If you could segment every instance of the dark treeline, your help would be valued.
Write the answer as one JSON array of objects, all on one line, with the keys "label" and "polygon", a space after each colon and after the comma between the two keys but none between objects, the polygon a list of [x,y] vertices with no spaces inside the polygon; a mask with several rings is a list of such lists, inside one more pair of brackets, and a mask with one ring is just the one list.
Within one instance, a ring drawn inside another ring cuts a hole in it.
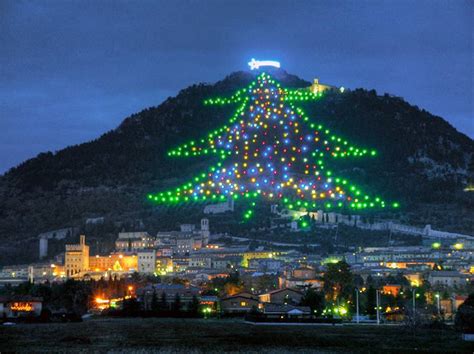
[{"label": "dark treeline", "polygon": [[36,284],[26,282],[14,287],[7,286],[1,290],[0,295],[30,295],[36,297],[41,297],[43,300],[43,308],[53,313],[55,312],[72,313],[79,315],[85,314],[93,304],[94,300],[98,297],[106,298],[123,297],[129,292],[128,288],[131,284],[125,279],[110,279],[112,280],[84,281],[68,280],[64,282],[59,282]]}]

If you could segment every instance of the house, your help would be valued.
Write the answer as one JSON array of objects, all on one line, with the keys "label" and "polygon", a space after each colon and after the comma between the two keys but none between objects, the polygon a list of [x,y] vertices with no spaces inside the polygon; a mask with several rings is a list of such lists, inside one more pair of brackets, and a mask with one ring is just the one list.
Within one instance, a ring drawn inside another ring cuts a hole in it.
[{"label": "house", "polygon": [[40,316],[42,310],[42,306],[43,300],[41,297],[34,297],[26,295],[27,296],[12,296],[0,297],[0,318],[9,318],[32,317],[30,316],[36,317]]},{"label": "house", "polygon": [[398,296],[399,293],[401,289],[401,285],[393,284],[385,284],[387,285],[383,285],[382,292],[383,294],[387,295]]},{"label": "house", "polygon": [[428,280],[431,285],[446,288],[464,286],[468,280],[468,276],[459,272],[455,271],[431,271],[428,277]]},{"label": "house", "polygon": [[248,313],[253,308],[257,308],[259,303],[258,297],[252,294],[246,293],[240,293],[235,295],[224,297],[226,298],[221,299],[221,309],[223,313],[241,314]]},{"label": "house", "polygon": [[302,288],[311,287],[317,289],[321,289],[323,286],[323,281],[318,277],[316,272],[314,268],[307,266],[303,266],[290,271],[292,272],[287,272],[283,275],[279,277],[279,286],[282,288]]},{"label": "house", "polygon": [[260,302],[264,303],[283,304],[291,304],[296,305],[300,303],[304,295],[301,291],[295,289],[287,288],[279,289],[266,293],[259,295]]},{"label": "house", "polygon": [[204,308],[211,312],[214,312],[218,310],[219,302],[219,298],[216,296],[202,296],[200,299],[199,305]]},{"label": "house", "polygon": [[269,319],[274,318],[284,319],[282,318],[290,319],[294,319],[311,318],[311,311],[310,307],[304,306],[297,306],[286,304],[264,303],[261,310],[265,317]]}]

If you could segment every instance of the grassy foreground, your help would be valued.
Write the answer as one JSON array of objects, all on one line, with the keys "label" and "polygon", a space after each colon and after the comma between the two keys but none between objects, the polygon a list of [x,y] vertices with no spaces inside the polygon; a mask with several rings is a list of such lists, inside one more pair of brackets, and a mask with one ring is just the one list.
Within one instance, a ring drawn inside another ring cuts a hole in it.
[{"label": "grassy foreground", "polygon": [[280,352],[317,352],[404,353],[415,352],[464,353],[473,352],[474,348],[472,344],[461,341],[459,333],[449,330],[437,330],[419,329],[415,332],[401,326],[348,325],[344,326],[256,326],[245,323],[241,320],[168,319],[150,318],[140,318],[118,319],[98,318],[79,323],[55,324],[24,324],[10,327],[0,326],[0,351],[31,352],[49,351],[54,352],[91,352],[95,351],[128,352],[148,352],[153,351],[197,353],[204,352],[257,352],[261,353]]}]

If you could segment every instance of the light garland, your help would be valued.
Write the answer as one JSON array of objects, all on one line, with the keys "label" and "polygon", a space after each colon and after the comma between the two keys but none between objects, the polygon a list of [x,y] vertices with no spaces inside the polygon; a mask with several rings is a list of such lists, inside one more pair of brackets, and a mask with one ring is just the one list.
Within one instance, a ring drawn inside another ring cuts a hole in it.
[{"label": "light garland", "polygon": [[[254,199],[258,197],[280,202],[289,209],[306,210],[345,208],[356,210],[370,208],[385,208],[389,206],[378,196],[374,197],[364,193],[355,185],[344,178],[336,176],[325,166],[328,158],[341,159],[377,155],[376,151],[354,146],[344,139],[332,133],[321,125],[311,122],[302,109],[293,103],[320,99],[322,93],[315,94],[309,91],[285,89],[268,74],[262,73],[246,88],[239,90],[229,98],[216,98],[204,100],[204,105],[214,105],[237,104],[237,109],[226,125],[209,133],[206,138],[189,142],[169,151],[168,157],[186,157],[213,154],[219,156],[221,161],[182,186],[163,192],[148,195],[148,199],[158,203],[205,202],[225,201],[229,198],[238,199]],[[252,208],[244,213],[244,220],[252,216]],[[392,208],[400,207],[398,203],[391,203]]]}]

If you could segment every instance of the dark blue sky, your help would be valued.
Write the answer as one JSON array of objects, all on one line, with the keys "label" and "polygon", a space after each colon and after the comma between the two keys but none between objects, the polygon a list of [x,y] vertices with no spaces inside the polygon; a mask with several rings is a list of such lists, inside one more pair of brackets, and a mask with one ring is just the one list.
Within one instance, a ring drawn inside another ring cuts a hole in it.
[{"label": "dark blue sky", "polygon": [[182,88],[197,82],[214,82],[233,71],[245,69],[249,58],[280,60],[287,71],[309,80],[317,76],[321,81],[351,88],[362,87],[403,96],[407,101],[445,118],[459,130],[474,138],[473,44],[474,2],[467,0],[318,1],[252,1],[248,0],[232,1],[100,1],[37,1],[1,0],[0,5],[0,173],[42,151],[55,150],[92,139],[117,126],[125,117],[146,107],[156,105]]}]

